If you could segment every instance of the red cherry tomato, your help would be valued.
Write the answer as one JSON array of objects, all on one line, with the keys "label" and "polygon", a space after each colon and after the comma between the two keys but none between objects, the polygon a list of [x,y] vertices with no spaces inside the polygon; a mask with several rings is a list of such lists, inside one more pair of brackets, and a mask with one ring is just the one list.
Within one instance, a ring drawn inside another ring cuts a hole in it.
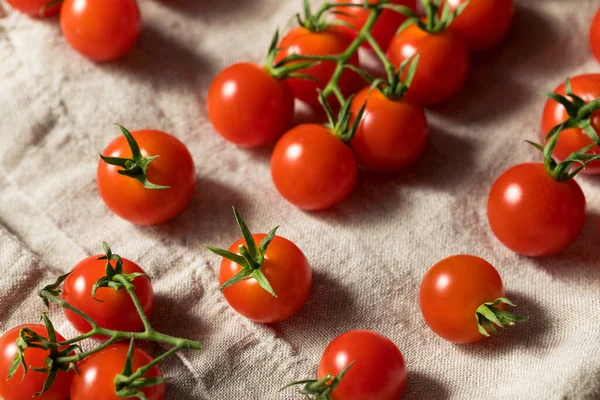
[{"label": "red cherry tomato", "polygon": [[[40,396],[33,396],[42,390],[48,374],[35,371],[31,368],[46,368],[45,360],[50,351],[29,347],[24,350],[24,356],[28,369],[25,379],[22,381],[23,371],[21,366],[11,378],[7,380],[9,368],[17,352],[16,341],[22,328],[28,328],[48,339],[48,333],[46,327],[40,324],[19,325],[5,333],[0,339],[0,398],[7,400],[69,400],[69,387],[74,374],[59,371],[51,388]],[[65,340],[57,331],[56,339],[61,342]]]},{"label": "red cherry tomato", "polygon": [[[260,286],[254,278],[246,279],[223,290],[223,295],[232,308],[245,317],[258,322],[271,323],[282,321],[294,315],[304,304],[309,296],[312,280],[312,274],[310,266],[304,254],[294,243],[280,236],[275,236],[266,251],[262,272],[278,297],[273,296]],[[241,270],[239,265],[227,259],[223,259],[220,268],[219,278],[221,286]],[[229,251],[238,254],[239,245],[247,245],[243,238],[235,242],[229,247]],[[264,234],[253,234],[254,239],[258,244],[266,235]]]},{"label": "red cherry tomato", "polygon": [[589,44],[593,54],[596,59],[600,63],[600,8],[595,15],[590,28]]},{"label": "red cherry tomato", "polygon": [[529,256],[545,256],[559,253],[571,245],[579,235],[584,225],[586,204],[584,195],[578,184],[573,180],[558,182],[548,175],[543,164],[527,163],[515,166],[503,173],[492,186],[488,201],[487,210],[490,226],[497,238],[512,251]]},{"label": "red cherry tomato", "polygon": [[297,126],[285,134],[279,141],[274,149],[271,160],[271,173],[274,184],[281,195],[291,203],[300,208],[307,210],[320,210],[332,207],[344,200],[351,192],[356,182],[358,171],[356,159],[350,147],[334,136],[330,130],[323,126],[314,124],[306,124]]},{"label": "red cherry tomato", "polygon": [[419,63],[413,80],[406,96],[406,100],[423,105],[431,105],[444,102],[457,93],[466,80],[469,68],[469,56],[467,48],[461,40],[448,30],[432,34],[421,29],[414,23],[393,39],[387,51],[387,56],[397,69],[407,59],[420,54]]},{"label": "red cherry tomato", "polygon": [[[387,47],[399,28],[406,19],[403,14],[387,9],[382,12],[372,29],[371,34],[375,40],[384,51]],[[353,36],[356,36],[356,31],[359,31],[367,21],[370,11],[362,7],[357,6],[355,7],[341,7],[337,10],[344,13],[344,15],[336,15],[336,19],[342,20],[353,26],[355,30],[348,29]],[[389,4],[401,5],[405,6],[416,12],[416,0],[392,0]],[[335,0],[339,4],[348,4],[350,3],[360,5],[364,4],[364,0]],[[369,0],[369,4],[375,4],[379,0]],[[370,48],[369,44],[365,42],[363,46]]]},{"label": "red cherry tomato", "polygon": [[247,63],[239,63],[231,66],[222,71],[214,80],[209,89],[207,101],[208,116],[216,131],[226,139],[242,147],[255,147],[264,145],[282,136],[292,125],[294,113],[294,97],[286,81],[279,81],[269,75],[265,68],[255,64]]},{"label": "red cherry tomato", "polygon": [[[127,357],[129,346],[125,344],[116,344],[106,348],[85,358],[78,366],[79,374],[74,377],[70,390],[71,400],[120,400],[115,391],[114,379],[116,375],[122,373]],[[139,348],[134,347],[132,369],[134,371],[152,361],[152,357]],[[164,383],[142,389],[141,390],[148,400],[164,400]],[[143,377],[148,378],[162,377],[163,375],[159,367],[155,364]]]},{"label": "red cherry tomato", "polygon": [[[459,16],[450,24],[449,29],[462,39],[472,51],[480,51],[489,49],[499,44],[509,31],[512,24],[514,12],[513,0],[469,0],[470,2]],[[468,0],[448,0],[451,10],[455,10]]]},{"label": "red cherry tomato", "polygon": [[[160,155],[150,163],[147,170],[147,178],[151,183],[170,187],[162,190],[146,189],[138,180],[117,173],[122,168],[99,161],[97,172],[97,181],[99,193],[108,207],[117,215],[135,224],[146,225],[158,224],[174,218],[182,212],[191,200],[195,189],[195,175],[194,164],[190,153],[184,144],[173,136],[162,131],[150,130],[140,130],[131,133],[139,145],[143,157]],[[132,153],[125,137],[121,136],[116,139],[104,150],[103,155],[109,157],[131,158]]]},{"label": "red cherry tomato", "polygon": [[337,387],[331,393],[332,400],[397,400],[402,396],[406,383],[407,372],[404,359],[398,347],[388,338],[378,333],[366,330],[355,330],[343,334],[334,339],[327,347],[321,359],[318,370],[319,379],[329,375],[336,376],[353,361],[355,362],[348,370]]},{"label": "red cherry tomato", "polygon": [[63,34],[68,42],[77,52],[94,61],[112,61],[126,54],[137,41],[140,31],[140,15],[136,0],[64,0],[60,15],[60,21]]},{"label": "red cherry tomato", "polygon": [[457,255],[442,260],[429,269],[423,278],[420,289],[420,305],[423,316],[428,326],[439,336],[454,343],[473,343],[486,337],[479,332],[475,313],[478,307],[487,302],[493,302],[497,299],[505,297],[502,281],[496,269],[489,263],[481,258],[469,255]]},{"label": "red cherry tomato", "polygon": [[[576,128],[561,131],[558,142],[553,154],[558,160],[562,160],[566,158],[573,152],[578,151],[592,144],[592,140],[582,129]],[[600,98],[600,74],[587,74],[574,77],[570,79],[573,93],[587,102]],[[548,99],[545,105],[542,117],[542,140],[545,140],[545,136],[549,133],[551,129],[567,120],[568,116],[564,106],[553,100]],[[587,165],[583,172],[596,174],[600,173],[600,161],[595,161]],[[592,117],[592,125],[596,131],[600,134],[600,111],[596,111]],[[554,90],[557,93],[565,96],[565,84],[563,83]],[[595,146],[587,153],[594,154],[600,154],[600,146]]]},{"label": "red cherry tomato", "polygon": [[[48,0],[6,0],[12,7],[21,12],[29,15],[32,17],[41,17],[41,11],[44,6],[50,1]],[[43,16],[46,17],[51,16],[56,14],[60,11],[61,5],[59,4],[45,10]]]},{"label": "red cherry tomato", "polygon": [[[96,299],[92,298],[92,287],[101,277],[105,276],[105,270],[106,260],[97,260],[103,255],[94,255],[86,258],[78,263],[64,282],[62,296],[63,300],[87,314],[102,328],[132,332],[143,331],[143,324],[129,295],[124,288],[117,290],[105,287],[97,289]],[[147,316],[152,314],[154,302],[154,293],[150,281],[142,276],[133,280],[134,290]],[[83,334],[87,332],[92,328],[84,319],[72,312],[65,309],[65,315],[74,328]],[[127,259],[123,258],[123,273],[145,273],[138,265]],[[110,264],[115,265],[114,261]]]},{"label": "red cherry tomato", "polygon": [[357,115],[361,107],[366,101],[366,106],[361,123],[351,143],[358,159],[359,164],[369,170],[380,172],[391,172],[396,171],[413,163],[421,154],[426,146],[428,134],[427,123],[425,113],[421,107],[402,100],[390,100],[379,91],[366,88],[357,95],[352,101],[351,108],[353,115]]},{"label": "red cherry tomato", "polygon": [[[312,32],[303,27],[297,27],[285,35],[278,45],[282,50],[276,55],[276,63],[291,54],[308,55],[336,55],[344,52],[352,42],[352,37],[337,27],[333,26],[318,32]],[[324,61],[310,68],[302,69],[296,72],[309,75],[321,82],[321,84],[308,79],[294,78],[287,79],[295,97],[312,106],[319,106],[317,88],[322,89],[331,78],[336,66],[335,62],[329,61]],[[362,85],[362,77],[347,69],[340,79],[339,86],[343,94],[347,96],[359,90]],[[358,54],[356,53],[349,59],[348,64],[358,66],[359,61]]]}]

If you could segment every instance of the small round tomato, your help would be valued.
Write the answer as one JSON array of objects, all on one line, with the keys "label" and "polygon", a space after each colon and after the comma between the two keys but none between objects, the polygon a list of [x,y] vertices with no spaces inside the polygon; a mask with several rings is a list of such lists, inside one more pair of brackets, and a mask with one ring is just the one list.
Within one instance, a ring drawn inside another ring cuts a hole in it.
[{"label": "small round tomato", "polygon": [[139,11],[136,0],[105,0],[101,1],[89,0],[64,0],[60,15],[60,22],[63,34],[68,42],[77,52],[94,61],[112,61],[126,54],[136,42],[139,36],[141,23]]},{"label": "small round tomato", "polygon": [[[29,15],[32,17],[42,17],[41,12],[43,8],[51,0],[6,0],[12,7],[21,12]],[[62,5],[58,4],[49,8],[44,11],[43,17],[46,17],[58,14]]]},{"label": "small round tomato", "polygon": [[476,311],[482,304],[494,301],[505,296],[502,280],[494,267],[486,261],[478,257],[470,255],[457,255],[442,260],[429,269],[422,280],[419,297],[421,310],[426,323],[438,336],[455,343],[473,343],[486,337],[479,332]]},{"label": "small round tomato", "polygon": [[403,62],[412,57],[420,54],[419,63],[406,97],[408,101],[415,102],[422,105],[431,105],[444,102],[457,93],[466,80],[469,68],[469,55],[467,47],[458,37],[448,30],[437,33],[430,33],[421,29],[417,24],[412,24],[392,40],[387,52],[387,57],[397,69]]},{"label": "small round tomato", "polygon": [[351,363],[354,362],[343,377],[340,383],[331,393],[332,400],[397,400],[403,395],[407,376],[405,361],[399,349],[390,339],[376,332],[365,330],[355,330],[343,334],[334,339],[327,347],[321,359],[318,370],[318,377],[322,378],[328,375],[336,376]]},{"label": "small round tomato", "polygon": [[[399,28],[406,19],[406,16],[393,10],[386,9],[381,14],[371,30],[371,34],[375,40],[384,51],[387,47]],[[371,11],[359,6],[364,4],[364,0],[335,0],[339,4],[355,4],[358,6],[352,7],[341,7],[337,10],[343,13],[335,16],[336,19],[343,21],[353,26],[355,30],[349,30],[352,35],[356,37],[356,32],[363,28]],[[392,0],[389,4],[402,5],[416,12],[416,0]],[[375,4],[379,0],[369,0],[369,4]],[[369,44],[365,42],[363,46],[370,48]]]},{"label": "small round tomato", "polygon": [[[146,174],[148,181],[154,184],[169,187],[164,189],[146,189],[139,180],[118,173],[124,169],[115,165],[111,165],[102,160],[99,161],[97,172],[97,181],[99,193],[109,209],[122,218],[135,224],[144,225],[151,225],[165,222],[174,218],[182,212],[190,202],[195,190],[195,172],[193,159],[189,151],[183,143],[173,136],[165,132],[154,130],[141,130],[130,133],[137,142],[143,157],[159,156],[148,164]],[[125,137],[121,136],[114,140],[102,153],[104,157],[132,158],[132,151]]]},{"label": "small round tomato", "polygon": [[422,107],[402,100],[391,100],[386,97],[378,90],[370,91],[367,87],[355,97],[351,104],[352,115],[356,115],[366,101],[366,107],[359,127],[350,144],[356,153],[359,164],[368,170],[380,172],[391,172],[396,171],[413,163],[421,154],[426,146],[428,134],[426,117]]},{"label": "small round tomato", "polygon": [[529,256],[544,256],[556,254],[566,249],[576,240],[584,226],[586,205],[584,194],[578,184],[572,179],[560,182],[555,180],[547,173],[543,164],[533,163],[527,163],[514,166],[502,174],[494,183],[490,192],[487,207],[488,218],[492,231],[502,243],[514,252]]},{"label": "small round tomato", "polygon": [[[283,37],[278,46],[281,50],[277,54],[275,62],[280,61],[291,54],[308,55],[335,55],[343,53],[352,42],[352,37],[336,26],[332,26],[317,32],[313,32],[303,27],[298,27],[292,30]],[[332,76],[336,67],[335,61],[324,61],[314,66],[296,71],[298,73],[305,74],[317,79],[320,83],[304,78],[288,78],[287,80],[295,97],[312,106],[319,106],[317,89],[323,89]],[[359,90],[362,85],[362,78],[352,71],[346,70],[342,74],[339,82],[339,86],[343,94],[347,96]],[[358,66],[359,62],[358,53],[356,53],[349,59],[348,64]]]},{"label": "small round tomato", "polygon": [[304,124],[293,128],[282,137],[274,149],[271,160],[271,173],[274,184],[281,195],[288,201],[298,207],[307,210],[321,210],[333,207],[345,199],[351,192],[356,182],[358,171],[356,159],[350,147],[333,135],[331,131],[322,125],[310,124]]},{"label": "small round tomato", "polygon": [[[71,400],[120,400],[115,391],[114,377],[123,371],[130,345],[122,344],[115,344],[85,358],[78,366],[79,373],[74,377],[70,390]],[[154,359],[138,347],[134,347],[132,367],[134,371],[150,362]],[[164,383],[141,389],[148,400],[164,400]],[[154,378],[163,376],[159,366],[155,365],[145,374],[143,378]]]},{"label": "small round tomato", "polygon": [[[92,289],[94,284],[105,275],[106,260],[97,260],[103,255],[95,255],[86,258],[79,262],[68,277],[64,280],[62,295],[62,299],[88,315],[102,328],[132,332],[143,331],[143,324],[131,298],[124,288],[117,290],[105,287],[98,288],[94,299],[92,295]],[[134,291],[139,300],[146,315],[150,316],[153,310],[154,300],[154,292],[149,279],[142,277],[136,277],[132,282],[135,287]],[[84,319],[69,310],[65,309],[65,315],[74,328],[83,334],[91,330],[91,326]],[[123,258],[123,273],[146,273],[138,265],[127,259]],[[110,264],[115,267],[115,260]]]},{"label": "small round tomato", "polygon": [[600,62],[600,8],[595,15],[590,28],[589,44],[593,54],[597,61]]},{"label": "small round tomato", "polygon": [[471,50],[478,51],[486,50],[498,45],[508,33],[512,24],[514,12],[513,0],[445,0],[449,3],[451,10],[455,10],[467,1],[471,1],[459,16],[450,24],[449,29],[462,39]]},{"label": "small round tomato", "polygon": [[207,102],[208,116],[216,131],[226,139],[242,147],[255,147],[264,145],[282,136],[292,125],[294,114],[294,98],[286,80],[278,80],[273,77],[261,66],[249,63],[238,63],[227,68],[217,75],[209,88]]},{"label": "small round tomato", "polygon": [[[572,152],[578,151],[592,144],[592,140],[581,128],[573,128],[562,131],[559,136],[558,142],[554,150],[553,155],[557,160],[563,160],[569,156]],[[570,79],[573,93],[587,102],[600,98],[600,74],[587,74],[574,77]],[[564,122],[568,119],[568,114],[564,106],[554,100],[548,99],[545,105],[542,117],[542,140],[545,140],[545,136],[556,126]],[[600,161],[593,161],[582,171],[585,173],[591,173],[596,174],[600,173]],[[596,111],[592,116],[592,125],[596,131],[600,134],[600,111]],[[566,96],[565,84],[563,83],[555,89],[555,92],[563,96]],[[600,154],[600,146],[595,146],[587,153],[594,154]]]},{"label": "small round tomato", "polygon": [[[34,394],[42,391],[48,374],[33,370],[33,368],[46,368],[45,359],[49,355],[49,351],[37,348],[27,347],[24,352],[24,356],[28,369],[25,379],[23,380],[23,370],[21,365],[11,378],[7,379],[11,364],[18,351],[16,343],[22,328],[27,328],[48,339],[48,333],[46,327],[40,324],[19,325],[5,333],[0,339],[0,398],[7,400],[30,400],[34,399],[45,400],[69,400],[69,387],[74,374],[59,371],[51,388],[41,395],[34,398]],[[57,341],[62,342],[66,339],[57,332],[56,337]]]}]

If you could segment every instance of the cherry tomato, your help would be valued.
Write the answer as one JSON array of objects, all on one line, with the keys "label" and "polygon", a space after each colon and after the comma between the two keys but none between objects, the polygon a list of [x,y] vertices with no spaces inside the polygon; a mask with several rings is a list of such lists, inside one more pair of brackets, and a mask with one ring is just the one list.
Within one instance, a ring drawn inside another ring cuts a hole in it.
[{"label": "cherry tomato", "polygon": [[[387,47],[399,28],[406,19],[406,15],[387,9],[381,13],[370,34],[384,51]],[[370,11],[362,7],[357,6],[355,7],[341,7],[337,10],[344,13],[344,15],[336,15],[336,19],[346,22],[353,26],[355,30],[349,30],[352,35],[356,37],[356,31],[359,31],[367,21]],[[392,0],[389,4],[401,5],[405,6],[416,12],[416,0]],[[364,0],[335,0],[339,4],[348,4],[350,3],[360,5],[364,4]],[[379,0],[369,0],[369,4],[375,4]],[[369,44],[365,42],[363,46],[370,48]]]},{"label": "cherry tomato", "polygon": [[[273,296],[260,286],[254,278],[244,280],[224,289],[223,294],[228,303],[240,314],[249,319],[263,323],[272,323],[284,320],[295,314],[305,303],[309,295],[312,282],[312,272],[308,261],[303,253],[294,243],[280,236],[275,236],[267,249],[262,267],[262,272],[278,297]],[[227,259],[223,259],[220,268],[219,278],[221,286],[241,270],[241,266]],[[247,245],[243,238],[235,242],[229,247],[229,251],[237,254],[240,245]],[[254,239],[258,244],[266,235],[264,234],[253,234]]]},{"label": "cherry tomato", "polygon": [[[62,296],[63,300],[87,314],[102,328],[132,332],[143,331],[143,324],[131,298],[124,288],[117,290],[104,287],[96,289],[96,299],[92,298],[92,286],[105,275],[106,260],[97,260],[103,255],[95,255],[86,258],[79,262],[64,282]],[[154,302],[154,293],[150,281],[144,277],[138,277],[133,280],[134,291],[148,317],[152,314]],[[74,328],[83,334],[87,332],[92,328],[84,319],[72,312],[65,309],[65,315]],[[138,265],[127,259],[123,258],[123,273],[145,273]],[[113,267],[116,262],[112,261]]]},{"label": "cherry tomato", "polygon": [[[487,50],[499,44],[509,31],[512,24],[514,12],[513,0],[469,0],[470,2],[459,16],[450,24],[449,29],[462,39],[471,50],[478,51]],[[447,0],[450,5],[451,10],[455,10],[468,0]]]},{"label": "cherry tomato", "polygon": [[467,47],[460,39],[448,30],[437,33],[430,33],[420,29],[417,24],[413,24],[403,31],[392,40],[387,52],[388,59],[398,68],[406,59],[420,54],[419,63],[413,80],[405,98],[409,101],[423,105],[431,105],[444,102],[457,93],[466,80],[469,68],[469,55]]},{"label": "cherry tomato", "polygon": [[[149,225],[161,223],[174,218],[182,212],[191,200],[195,189],[195,176],[194,163],[190,153],[184,144],[173,136],[164,132],[155,130],[142,130],[131,132],[139,146],[141,152],[144,157],[159,155],[160,156],[149,163],[146,176],[151,183],[170,187],[166,189],[146,189],[138,180],[118,173],[121,167],[110,165],[100,159],[97,171],[97,181],[99,193],[110,210],[122,218],[139,225]],[[121,136],[116,139],[104,150],[103,155],[109,157],[132,158],[132,153],[125,137]]]},{"label": "cherry tomato", "polygon": [[[42,9],[50,0],[6,0],[12,7],[21,12],[29,15],[32,17],[41,17],[40,13]],[[53,6],[44,11],[44,17],[55,15],[60,11],[61,5],[59,4],[54,6]]]},{"label": "cherry tomato", "polygon": [[487,302],[493,302],[497,299],[505,296],[502,281],[496,269],[488,262],[478,257],[470,255],[457,255],[442,260],[429,269],[423,278],[420,289],[420,305],[423,316],[428,326],[439,336],[454,343],[473,343],[486,337],[479,332],[475,313],[479,306]]},{"label": "cherry tomato", "polygon": [[497,238],[512,251],[529,256],[545,256],[559,253],[571,245],[579,235],[584,225],[586,204],[584,195],[578,184],[573,179],[560,182],[553,179],[546,171],[543,164],[534,163],[518,164],[504,172],[492,186],[488,201],[487,210],[490,226]]},{"label": "cherry tomato", "polygon": [[141,23],[139,11],[136,0],[64,0],[60,15],[60,21],[63,34],[68,42],[77,52],[94,61],[112,61],[126,54],[136,42],[139,36]]},{"label": "cherry tomato", "polygon": [[593,54],[596,59],[600,62],[600,8],[595,15],[590,28],[589,44]]},{"label": "cherry tomato", "polygon": [[[553,154],[558,160],[562,160],[566,158],[573,152],[578,151],[588,146],[594,142],[582,129],[576,128],[561,131],[558,142]],[[574,77],[570,79],[573,93],[587,102],[600,98],[600,74],[587,74]],[[568,116],[564,106],[553,100],[548,99],[545,105],[542,117],[542,140],[549,133],[551,129],[567,120]],[[596,174],[600,173],[600,161],[595,161],[587,165],[583,172]],[[596,131],[600,134],[600,111],[596,111],[592,117],[592,125]],[[565,84],[563,83],[554,90],[557,93],[565,96]],[[600,154],[600,146],[595,146],[587,153],[594,154]]]},{"label": "cherry tomato", "polygon": [[[278,46],[281,50],[276,57],[276,63],[291,54],[310,55],[336,55],[344,52],[352,42],[352,38],[340,28],[333,26],[318,32],[312,32],[303,27],[298,27],[292,30],[283,37]],[[295,97],[312,106],[319,106],[317,88],[322,89],[331,78],[336,66],[334,61],[323,61],[317,65],[297,71],[297,73],[307,74],[318,80],[321,84],[308,79],[298,78],[291,78],[287,79]],[[349,70],[345,70],[339,82],[339,86],[343,94],[347,96],[359,90],[362,85],[362,77]],[[349,59],[348,64],[358,66],[359,62],[358,54],[356,53]]]},{"label": "cherry tomato", "polygon": [[291,203],[300,208],[307,210],[320,210],[332,207],[344,200],[351,192],[356,182],[358,171],[356,159],[350,147],[334,136],[330,130],[323,126],[314,124],[304,124],[293,128],[282,137],[274,149],[271,160],[271,173],[274,184],[281,195]]},{"label": "cherry tomato", "polygon": [[[74,377],[70,390],[71,400],[117,400],[121,399],[115,392],[114,377],[123,371],[128,353],[129,345],[125,344],[115,344],[85,358],[78,366],[79,374]],[[141,349],[134,347],[132,368],[134,371],[150,362],[154,359]],[[141,389],[148,400],[164,400],[164,383]],[[154,378],[163,376],[159,366],[155,365],[145,374],[143,378]]]},{"label": "cherry tomato", "polygon": [[366,101],[366,106],[361,123],[351,143],[358,159],[359,164],[369,170],[380,172],[393,172],[411,164],[420,156],[426,146],[428,134],[426,117],[423,110],[420,106],[401,100],[390,100],[379,91],[366,88],[357,95],[352,101],[351,108],[353,115],[357,115],[361,107]]},{"label": "cherry tomato", "polygon": [[353,361],[355,362],[348,370],[337,387],[331,393],[332,400],[397,400],[402,396],[406,383],[407,373],[404,359],[399,349],[390,339],[376,332],[365,330],[355,330],[343,334],[334,339],[327,347],[321,359],[318,370],[319,379],[329,375],[336,376]]},{"label": "cherry tomato", "polygon": [[[25,361],[28,367],[26,377],[22,381],[23,371],[21,365],[11,378],[7,380],[9,368],[17,352],[16,341],[22,328],[28,328],[48,339],[48,333],[46,327],[40,324],[19,325],[5,333],[0,339],[0,398],[7,400],[69,400],[69,387],[74,374],[59,371],[53,384],[50,389],[40,396],[33,396],[42,390],[47,377],[46,373],[35,371],[31,368],[46,368],[45,360],[50,352],[42,349],[27,347],[24,352]],[[65,340],[57,331],[56,339],[61,342]]]},{"label": "cherry tomato", "polygon": [[261,146],[277,139],[291,127],[294,114],[294,98],[286,80],[276,80],[261,66],[249,63],[239,63],[231,66],[222,71],[215,79],[209,89],[207,101],[208,116],[216,131],[226,139],[242,147],[254,147]]}]

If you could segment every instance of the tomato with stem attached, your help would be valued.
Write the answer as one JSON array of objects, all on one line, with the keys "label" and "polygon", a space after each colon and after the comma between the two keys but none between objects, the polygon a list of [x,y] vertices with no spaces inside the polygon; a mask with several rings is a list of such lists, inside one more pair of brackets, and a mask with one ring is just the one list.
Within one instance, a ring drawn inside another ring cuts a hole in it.
[{"label": "tomato with stem attached", "polygon": [[63,34],[71,46],[82,55],[94,61],[112,61],[126,54],[133,46],[139,37],[141,22],[140,14],[136,0],[105,0],[101,1],[89,0],[63,0],[60,16],[60,23]]},{"label": "tomato with stem attached", "polygon": [[[0,339],[0,398],[7,400],[69,400],[69,387],[74,374],[59,370],[53,385],[45,393],[34,397],[35,393],[42,392],[48,373],[36,371],[32,368],[47,368],[45,361],[49,355],[49,351],[38,348],[28,347],[24,350],[24,357],[27,368],[27,372],[23,380],[23,366],[19,366],[11,378],[7,379],[14,357],[18,354],[17,339],[19,338],[21,329],[26,328],[48,339],[48,329],[42,324],[27,324],[15,327],[4,334]],[[62,342],[66,339],[57,332],[56,337],[57,342]]]},{"label": "tomato with stem attached", "polygon": [[39,17],[46,17],[58,14],[61,8],[61,4],[55,4],[47,7],[53,0],[6,0],[12,7],[21,12],[27,14],[32,17],[38,18]]}]

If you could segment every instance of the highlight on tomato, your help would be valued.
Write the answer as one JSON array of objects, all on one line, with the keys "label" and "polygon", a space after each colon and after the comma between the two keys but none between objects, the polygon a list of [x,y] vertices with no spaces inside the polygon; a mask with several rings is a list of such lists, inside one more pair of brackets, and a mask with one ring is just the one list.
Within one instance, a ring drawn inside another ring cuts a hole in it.
[{"label": "highlight on tomato", "polygon": [[252,234],[236,209],[234,208],[234,215],[243,237],[233,243],[227,250],[205,245],[209,250],[223,258],[220,267],[219,277],[222,293],[231,307],[244,317],[262,323],[272,323],[284,320],[295,314],[305,303],[309,295],[312,283],[312,274],[310,264],[302,251],[292,242],[276,234],[278,226],[266,234]]},{"label": "highlight on tomato", "polygon": [[592,53],[598,62],[600,63],[600,8],[596,13],[590,27],[589,39],[589,43]]},{"label": "highlight on tomato", "polygon": [[43,0],[6,0],[13,8],[32,17],[36,18],[40,18],[52,16],[58,14],[61,8],[61,1]]},{"label": "highlight on tomato", "polygon": [[87,0],[64,0],[61,8],[60,17],[61,28],[64,36],[73,49],[89,59],[97,62],[112,61],[125,55],[134,45],[140,35],[141,19],[140,14],[136,0],[105,0],[101,1]]},{"label": "highlight on tomato", "polygon": [[498,327],[510,326],[527,318],[505,311],[506,305],[515,306],[512,302],[506,298],[502,281],[496,269],[488,262],[478,257],[471,255],[455,255],[442,260],[429,269],[423,278],[420,289],[419,298],[421,311],[426,323],[436,334],[444,339],[454,343],[474,343],[497,332]]},{"label": "highlight on tomato", "polygon": [[193,159],[187,147],[175,137],[165,132],[154,130],[142,130],[130,132],[125,128],[118,125],[124,135],[111,142],[101,155],[97,170],[97,184],[100,195],[110,210],[122,218],[135,224],[148,225],[163,223],[176,217],[187,207],[195,191],[195,172]]}]

